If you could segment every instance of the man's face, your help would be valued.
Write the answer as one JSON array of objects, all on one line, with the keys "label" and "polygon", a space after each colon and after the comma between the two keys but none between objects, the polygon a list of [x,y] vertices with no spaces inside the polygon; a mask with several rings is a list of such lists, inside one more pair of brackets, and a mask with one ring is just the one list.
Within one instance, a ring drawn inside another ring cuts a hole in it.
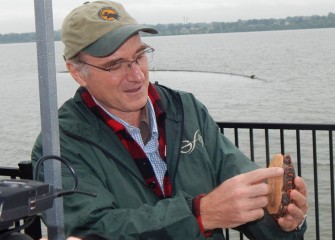
[{"label": "man's face", "polygon": [[[148,65],[145,59],[145,61],[139,65],[134,62],[132,63],[131,68],[126,68],[126,70],[122,76],[114,76],[112,72],[105,71],[88,65],[89,71],[88,77],[81,74],[81,81],[76,80],[83,86],[87,88],[90,93],[94,96],[105,109],[119,117],[127,113],[140,111],[146,104],[148,95],[149,75]],[[103,58],[99,58],[87,55],[81,60],[90,64],[104,68],[108,68],[114,63],[127,60],[133,61],[145,48],[145,45],[143,44],[139,35],[137,34],[128,40],[115,52],[111,55]]]}]

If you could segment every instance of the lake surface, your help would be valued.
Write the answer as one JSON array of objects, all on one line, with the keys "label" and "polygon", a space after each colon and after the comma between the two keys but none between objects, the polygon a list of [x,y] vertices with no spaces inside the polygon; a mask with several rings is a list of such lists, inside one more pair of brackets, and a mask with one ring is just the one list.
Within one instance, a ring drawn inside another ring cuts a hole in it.
[{"label": "lake surface", "polygon": [[[335,29],[317,29],[313,30],[302,30],[196,35],[152,37],[145,37],[144,41],[156,49],[151,68],[150,78],[152,82],[156,81],[173,88],[193,92],[208,108],[215,120],[220,121],[302,123],[335,123],[335,76]],[[17,166],[17,162],[30,159],[30,152],[40,127],[38,80],[36,50],[35,43],[0,45],[0,92],[1,104],[0,132],[1,140],[0,149],[1,153],[0,160],[2,166]],[[59,105],[73,95],[77,87],[75,82],[66,71],[62,55],[63,46],[61,42],[55,42],[58,98]],[[329,225],[329,221],[324,221],[319,226]],[[326,234],[321,239],[329,239]],[[323,198],[329,198],[325,192]],[[326,207],[323,211],[330,211]]]}]

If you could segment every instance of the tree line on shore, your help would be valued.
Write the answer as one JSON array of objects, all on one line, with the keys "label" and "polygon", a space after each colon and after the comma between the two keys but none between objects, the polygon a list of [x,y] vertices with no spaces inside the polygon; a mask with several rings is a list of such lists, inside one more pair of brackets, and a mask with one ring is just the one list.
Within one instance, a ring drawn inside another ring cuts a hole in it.
[{"label": "tree line on shore", "polygon": [[[262,19],[240,20],[233,22],[222,22],[200,23],[181,23],[148,25],[155,28],[159,31],[159,36],[172,35],[201,34],[221,33],[238,32],[263,31],[288,30],[297,29],[329,28],[335,28],[335,13],[330,13],[325,16],[314,15],[312,16],[303,16],[289,17],[282,19]],[[0,34],[0,44],[9,43],[36,42],[36,35],[34,31],[29,33],[18,33]],[[61,40],[61,30],[54,31],[54,37],[55,41]]]}]

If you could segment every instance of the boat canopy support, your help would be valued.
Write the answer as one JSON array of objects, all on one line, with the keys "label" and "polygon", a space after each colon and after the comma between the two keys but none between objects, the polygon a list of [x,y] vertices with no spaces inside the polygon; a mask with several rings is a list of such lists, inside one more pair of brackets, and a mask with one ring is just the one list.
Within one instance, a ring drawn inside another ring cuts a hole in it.
[{"label": "boat canopy support", "polygon": [[[35,12],[36,37],[39,87],[40,101],[41,123],[43,147],[43,155],[53,155],[60,156],[59,135],[58,113],[57,96],[56,71],[53,22],[52,5],[52,0],[34,0]],[[65,240],[64,231],[64,225],[63,202],[62,198],[57,198],[54,202],[53,208],[46,210],[46,223],[48,230],[48,240]],[[61,163],[58,161],[46,161],[44,164],[44,181],[56,188],[62,188],[61,171]]]}]

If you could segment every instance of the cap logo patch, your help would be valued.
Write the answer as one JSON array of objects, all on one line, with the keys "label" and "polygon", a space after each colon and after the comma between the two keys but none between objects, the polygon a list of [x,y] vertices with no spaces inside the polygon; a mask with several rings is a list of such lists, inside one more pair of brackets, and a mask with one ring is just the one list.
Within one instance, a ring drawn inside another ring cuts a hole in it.
[{"label": "cap logo patch", "polygon": [[113,21],[117,20],[116,21],[120,19],[121,18],[119,14],[116,10],[111,7],[107,7],[100,9],[100,10],[98,14],[100,19],[108,21]]}]

